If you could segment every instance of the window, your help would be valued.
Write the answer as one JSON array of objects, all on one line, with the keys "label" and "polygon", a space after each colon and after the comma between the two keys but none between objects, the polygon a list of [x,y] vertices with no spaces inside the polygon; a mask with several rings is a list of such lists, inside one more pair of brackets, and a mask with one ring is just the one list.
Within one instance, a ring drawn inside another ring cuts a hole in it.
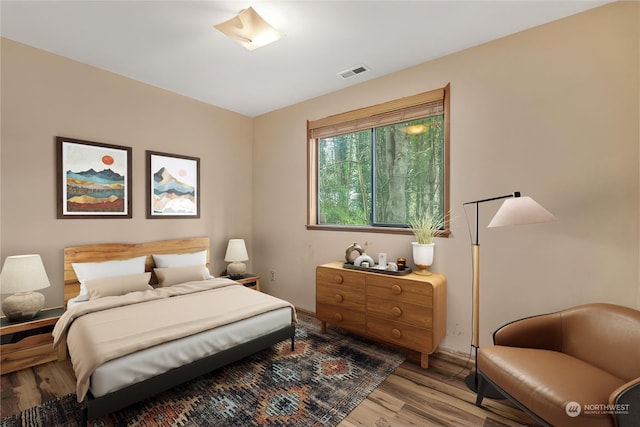
[{"label": "window", "polygon": [[[308,121],[308,153],[309,185],[308,228],[321,229],[353,229],[361,231],[365,227],[371,231],[406,232],[409,222],[427,213],[447,219],[444,213],[449,211],[448,177],[449,173],[449,108],[448,87],[314,121]],[[445,221],[444,234],[448,229],[448,221]]]}]

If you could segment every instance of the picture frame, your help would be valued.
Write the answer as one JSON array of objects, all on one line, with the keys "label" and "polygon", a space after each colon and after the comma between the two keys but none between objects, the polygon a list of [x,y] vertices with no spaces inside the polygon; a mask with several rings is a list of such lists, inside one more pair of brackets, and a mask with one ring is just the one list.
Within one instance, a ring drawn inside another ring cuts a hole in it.
[{"label": "picture frame", "polygon": [[200,218],[200,158],[194,157],[146,150],[146,163],[147,183],[146,187],[147,201],[147,219],[170,218]]},{"label": "picture frame", "polygon": [[132,218],[132,148],[124,146],[88,141],[59,136],[55,138],[56,148],[57,219]]}]

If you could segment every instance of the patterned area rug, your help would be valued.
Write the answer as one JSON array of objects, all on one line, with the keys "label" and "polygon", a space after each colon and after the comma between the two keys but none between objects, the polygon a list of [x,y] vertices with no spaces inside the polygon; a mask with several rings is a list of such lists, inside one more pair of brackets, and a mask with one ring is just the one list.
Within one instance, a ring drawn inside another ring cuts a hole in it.
[{"label": "patterned area rug", "polygon": [[[290,340],[285,341],[252,356],[105,417],[90,421],[89,426],[299,426],[336,426],[406,358],[403,354],[360,339],[352,335],[342,335],[329,330],[327,334],[320,334],[317,322],[301,319],[296,328],[295,350],[291,352]],[[0,421],[0,427],[21,426],[76,426],[80,424],[80,407],[74,394],[69,394]]]}]

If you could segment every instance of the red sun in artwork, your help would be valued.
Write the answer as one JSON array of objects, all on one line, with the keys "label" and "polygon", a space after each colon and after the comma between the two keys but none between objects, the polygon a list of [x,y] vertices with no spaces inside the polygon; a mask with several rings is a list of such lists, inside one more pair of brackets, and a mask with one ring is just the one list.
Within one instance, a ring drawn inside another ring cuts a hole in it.
[{"label": "red sun in artwork", "polygon": [[180,177],[186,177],[187,175],[187,171],[183,169],[180,169],[178,173]]},{"label": "red sun in artwork", "polygon": [[106,165],[112,165],[114,162],[114,160],[112,156],[106,155],[102,157],[102,162]]}]

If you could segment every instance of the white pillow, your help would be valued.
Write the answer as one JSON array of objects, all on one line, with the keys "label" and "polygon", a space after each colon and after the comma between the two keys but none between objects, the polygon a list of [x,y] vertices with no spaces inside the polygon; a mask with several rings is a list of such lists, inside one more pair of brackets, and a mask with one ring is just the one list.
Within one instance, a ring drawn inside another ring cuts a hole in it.
[{"label": "white pillow", "polygon": [[80,294],[76,297],[76,301],[85,301],[89,300],[90,296],[89,292],[86,286],[86,281],[109,277],[143,273],[145,272],[145,266],[146,256],[139,257],[123,260],[83,263],[71,263],[80,284]]},{"label": "white pillow", "polygon": [[[152,254],[156,268],[165,268],[184,267],[206,265],[207,261],[207,250],[197,252],[182,254]],[[210,270],[206,269],[205,274],[206,275],[205,279],[211,279],[215,277],[210,274]]]}]

